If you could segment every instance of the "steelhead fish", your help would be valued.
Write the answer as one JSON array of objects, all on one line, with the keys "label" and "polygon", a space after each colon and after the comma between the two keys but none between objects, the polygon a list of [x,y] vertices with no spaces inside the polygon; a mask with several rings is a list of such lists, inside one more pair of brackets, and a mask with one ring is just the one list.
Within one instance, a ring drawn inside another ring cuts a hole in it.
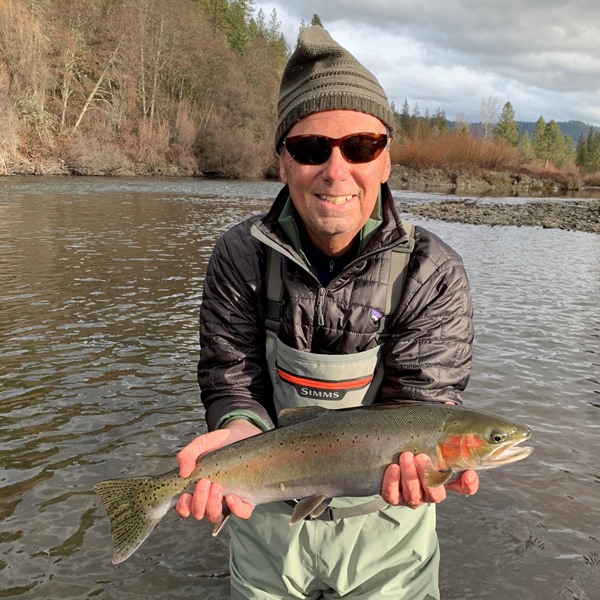
[{"label": "steelhead fish", "polygon": [[[332,498],[343,496],[370,496],[379,492],[386,467],[397,460],[402,452],[425,453],[433,460],[423,482],[429,487],[440,486],[465,469],[488,469],[518,461],[529,455],[533,448],[516,446],[531,436],[530,428],[493,414],[452,405],[414,402],[404,402],[338,410],[313,407],[283,410],[279,417],[279,428],[245,439],[203,455],[189,478],[180,478],[178,469],[158,476],[137,477],[106,480],[95,485],[94,490],[104,503],[112,528],[114,565],[124,561],[139,547],[169,510],[175,497],[202,478],[222,483],[225,494],[235,494],[256,505],[281,500],[302,499],[296,506],[290,524],[309,516],[316,517],[324,511]],[[215,526],[215,536],[222,527],[222,523]]]}]

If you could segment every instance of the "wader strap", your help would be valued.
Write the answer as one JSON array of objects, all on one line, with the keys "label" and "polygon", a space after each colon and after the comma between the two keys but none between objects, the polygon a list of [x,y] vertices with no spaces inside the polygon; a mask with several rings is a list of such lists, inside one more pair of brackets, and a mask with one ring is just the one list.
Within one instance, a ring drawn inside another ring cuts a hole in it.
[{"label": "wader strap", "polygon": [[[359,505],[346,507],[334,508],[329,507],[320,515],[314,518],[310,516],[305,517],[305,520],[320,520],[333,521],[341,519],[366,515],[386,508],[388,504],[383,498],[377,497],[370,501]],[[296,507],[296,502],[290,500],[285,502],[292,507]]]},{"label": "wader strap", "polygon": [[277,334],[279,330],[281,318],[281,312],[283,304],[283,288],[281,274],[281,269],[282,255],[268,246],[267,251],[266,279],[267,287],[267,306],[265,324],[267,329]]},{"label": "wader strap", "polygon": [[393,248],[391,257],[390,274],[387,289],[386,304],[384,316],[380,321],[379,328],[380,334],[384,335],[387,333],[386,324],[387,319],[394,311],[399,306],[402,293],[406,281],[408,270],[408,265],[411,253],[414,248],[414,225],[406,221],[402,220],[402,225],[406,232],[406,240]]}]

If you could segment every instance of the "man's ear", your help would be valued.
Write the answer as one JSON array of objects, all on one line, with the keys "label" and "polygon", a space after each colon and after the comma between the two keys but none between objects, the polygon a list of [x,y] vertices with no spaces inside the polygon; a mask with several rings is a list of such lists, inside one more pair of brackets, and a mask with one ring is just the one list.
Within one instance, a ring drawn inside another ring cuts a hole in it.
[{"label": "man's ear", "polygon": [[381,184],[387,182],[391,173],[391,158],[390,154],[389,149],[385,151],[386,159],[385,157],[386,163],[383,168]]},{"label": "man's ear", "polygon": [[282,150],[281,154],[279,156],[279,173],[281,181],[286,185],[287,185],[288,181],[287,180],[287,176],[285,168],[284,154],[285,150]]}]

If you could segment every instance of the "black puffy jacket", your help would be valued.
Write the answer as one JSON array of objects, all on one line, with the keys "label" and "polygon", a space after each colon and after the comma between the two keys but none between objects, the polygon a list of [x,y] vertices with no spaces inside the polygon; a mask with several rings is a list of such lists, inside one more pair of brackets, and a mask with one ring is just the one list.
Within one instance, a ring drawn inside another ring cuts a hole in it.
[{"label": "black puffy jacket", "polygon": [[[209,430],[215,429],[234,409],[256,416],[256,423],[263,426],[273,424],[275,416],[265,354],[265,336],[266,294],[265,290],[266,246],[251,233],[253,225],[275,245],[303,262],[277,221],[290,195],[284,187],[266,216],[252,218],[232,228],[217,242],[207,270],[201,309],[199,380]],[[471,296],[461,257],[436,236],[424,228],[415,227],[415,242],[400,303],[387,322],[389,335],[384,346],[385,374],[377,400],[387,401],[405,398],[428,401],[461,401],[461,393],[468,381],[471,362],[473,333]],[[383,224],[359,256],[324,289],[309,266],[301,266],[288,258],[283,259],[284,306],[279,337],[287,344],[297,349],[320,353],[350,354],[371,348],[379,342],[378,327],[372,322],[372,309],[384,313],[391,249],[405,234],[389,188],[385,183],[382,187]],[[319,325],[317,311],[322,312],[323,324]]]}]

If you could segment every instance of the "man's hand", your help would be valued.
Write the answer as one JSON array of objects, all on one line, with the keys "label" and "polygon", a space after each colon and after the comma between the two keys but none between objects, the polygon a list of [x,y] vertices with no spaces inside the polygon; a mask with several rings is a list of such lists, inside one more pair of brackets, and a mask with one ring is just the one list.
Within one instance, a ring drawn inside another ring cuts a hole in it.
[{"label": "man's hand", "polygon": [[[181,477],[188,477],[195,469],[197,461],[202,455],[221,447],[257,434],[262,433],[260,429],[248,421],[241,419],[228,422],[223,429],[218,430],[199,436],[180,451],[177,457]],[[193,494],[187,493],[180,495],[175,508],[180,517],[185,518],[192,516],[199,520],[206,516],[211,523],[217,523],[223,516],[223,486],[219,483],[212,483],[206,479],[200,479],[197,484]],[[225,497],[227,505],[232,514],[241,518],[249,518],[254,508],[252,504],[246,503],[237,496],[232,494]]]},{"label": "man's hand", "polygon": [[459,479],[445,485],[433,488],[425,486],[423,482],[426,465],[431,464],[431,459],[425,454],[414,455],[410,452],[405,452],[400,455],[399,463],[389,465],[385,472],[382,484],[381,494],[385,501],[392,505],[405,505],[415,509],[425,503],[438,503],[446,499],[446,489],[470,496],[477,492],[479,485],[479,479],[477,473],[471,469],[462,473]]}]

